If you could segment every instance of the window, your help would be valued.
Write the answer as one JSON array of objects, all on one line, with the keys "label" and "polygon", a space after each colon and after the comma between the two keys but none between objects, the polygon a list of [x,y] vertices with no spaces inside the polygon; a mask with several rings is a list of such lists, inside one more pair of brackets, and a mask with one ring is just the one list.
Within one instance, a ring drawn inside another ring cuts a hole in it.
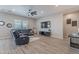
[{"label": "window", "polygon": [[28,22],[23,20],[22,23],[23,29],[28,29]]},{"label": "window", "polygon": [[14,29],[27,29],[28,27],[28,22],[25,20],[14,20]]}]

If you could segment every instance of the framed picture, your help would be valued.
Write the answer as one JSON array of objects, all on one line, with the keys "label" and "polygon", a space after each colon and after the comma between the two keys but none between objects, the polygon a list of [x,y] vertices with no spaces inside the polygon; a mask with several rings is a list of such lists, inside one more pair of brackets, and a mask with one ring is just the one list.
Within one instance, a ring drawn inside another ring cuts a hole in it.
[{"label": "framed picture", "polygon": [[72,26],[77,26],[77,21],[72,21]]},{"label": "framed picture", "polygon": [[67,19],[67,24],[71,24],[71,19]]}]

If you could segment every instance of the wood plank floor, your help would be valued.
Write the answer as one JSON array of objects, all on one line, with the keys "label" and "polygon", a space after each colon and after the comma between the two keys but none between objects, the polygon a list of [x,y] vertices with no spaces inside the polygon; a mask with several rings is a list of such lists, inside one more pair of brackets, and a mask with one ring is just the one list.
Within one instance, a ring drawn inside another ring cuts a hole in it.
[{"label": "wood plank floor", "polygon": [[79,53],[79,49],[74,48],[70,47],[69,42],[70,41],[63,39],[65,40],[52,38],[46,37],[41,37],[40,39],[29,43],[28,45],[16,46],[14,42],[14,40],[10,39],[4,39],[0,40],[0,54],[75,54]]}]

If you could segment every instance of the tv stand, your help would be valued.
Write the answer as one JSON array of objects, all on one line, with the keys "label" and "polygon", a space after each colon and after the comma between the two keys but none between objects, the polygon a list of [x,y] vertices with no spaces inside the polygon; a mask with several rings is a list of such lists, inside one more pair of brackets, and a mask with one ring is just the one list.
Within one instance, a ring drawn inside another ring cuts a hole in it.
[{"label": "tv stand", "polygon": [[39,34],[46,36],[51,36],[51,32],[49,31],[39,31]]}]

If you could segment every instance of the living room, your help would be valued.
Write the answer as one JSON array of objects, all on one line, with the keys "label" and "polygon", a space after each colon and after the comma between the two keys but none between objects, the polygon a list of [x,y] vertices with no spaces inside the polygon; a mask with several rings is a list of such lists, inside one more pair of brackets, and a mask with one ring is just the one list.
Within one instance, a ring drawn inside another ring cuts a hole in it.
[{"label": "living room", "polygon": [[[74,6],[69,5],[65,6],[66,5],[58,5],[60,6],[52,5],[32,5],[34,6],[30,5],[2,5],[4,6],[0,6],[0,34],[1,32],[0,37],[0,42],[1,46],[0,51],[1,49],[0,53],[2,53],[7,54],[5,53],[14,54],[21,54],[19,53],[26,54],[32,53],[36,54],[40,53],[42,54],[47,53],[45,54],[50,53],[54,54],[57,53],[79,53],[78,51],[79,51],[78,49],[70,46],[70,38],[68,37],[69,35],[70,34],[74,32],[78,32],[79,28],[78,30],[79,23],[78,22],[79,14],[78,9],[79,11],[78,5],[72,5]],[[20,36],[21,34],[21,37],[17,37],[17,36],[18,32]],[[75,25],[73,22],[73,24],[70,22],[75,21]],[[69,20],[68,24],[67,21],[67,20]]]}]

